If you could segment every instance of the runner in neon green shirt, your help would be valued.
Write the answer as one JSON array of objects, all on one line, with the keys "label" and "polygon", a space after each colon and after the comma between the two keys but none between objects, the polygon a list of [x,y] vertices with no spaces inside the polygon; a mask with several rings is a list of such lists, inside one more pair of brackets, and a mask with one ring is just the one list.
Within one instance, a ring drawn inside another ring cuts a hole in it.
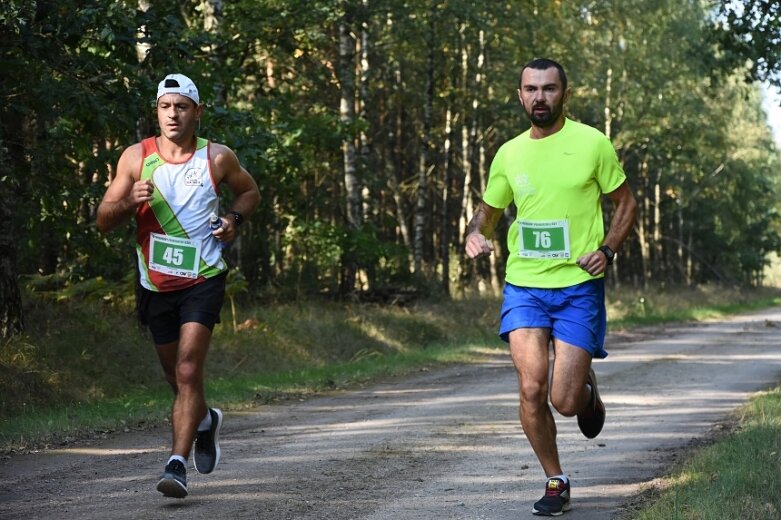
[{"label": "runner in neon green shirt", "polygon": [[518,217],[508,232],[509,257],[506,278],[508,282],[525,287],[554,288],[567,287],[592,279],[592,275],[578,266],[576,260],[585,253],[597,250],[604,237],[604,227],[600,205],[600,194],[614,191],[625,182],[626,178],[611,143],[603,134],[589,126],[565,118],[565,123],[560,131],[541,139],[533,138],[530,130],[505,143],[498,151],[491,165],[489,180],[483,199],[486,204],[496,208],[506,208],[512,200],[516,203]]},{"label": "runner in neon green shirt", "polygon": [[[605,418],[605,407],[599,396],[595,374],[591,367],[592,357],[606,357],[603,346],[606,327],[603,273],[633,226],[637,205],[609,140],[597,130],[563,117],[563,107],[570,95],[562,65],[547,59],[536,59],[522,67],[518,97],[531,123],[531,129],[503,145],[494,157],[484,198],[468,227],[465,250],[472,259],[492,253],[492,237],[496,224],[511,201],[516,203],[517,216],[508,233],[509,254],[499,335],[508,342],[519,382],[520,418],[525,433],[546,475],[545,494],[531,509],[535,515],[557,516],[570,509],[570,481],[561,468],[556,440],[556,425],[547,399],[560,414],[569,417],[576,415],[581,432],[591,440],[601,432]],[[602,193],[612,200],[616,208],[606,235],[600,207]],[[549,343],[553,341],[554,363],[550,362]]]}]

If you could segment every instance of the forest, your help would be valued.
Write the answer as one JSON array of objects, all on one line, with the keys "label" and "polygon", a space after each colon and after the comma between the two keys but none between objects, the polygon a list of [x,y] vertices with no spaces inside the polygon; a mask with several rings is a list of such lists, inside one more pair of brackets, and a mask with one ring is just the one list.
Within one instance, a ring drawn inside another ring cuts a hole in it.
[{"label": "forest", "polygon": [[[761,285],[769,253],[780,251],[779,182],[781,159],[761,106],[760,79],[778,85],[780,7],[776,1],[630,0],[528,0],[477,2],[460,0],[185,0],[176,3],[144,0],[5,0],[0,7],[2,74],[0,81],[0,320],[4,338],[23,329],[19,286],[34,283],[55,287],[97,287],[133,280],[133,227],[102,236],[95,227],[95,212],[124,148],[156,132],[154,97],[157,82],[172,71],[189,75],[198,86],[207,109],[198,134],[231,147],[260,186],[261,203],[229,253],[237,279],[258,299],[322,296],[378,298],[389,291],[413,291],[445,299],[468,291],[499,292],[507,250],[502,236],[513,216],[510,207],[496,237],[496,255],[472,264],[463,253],[464,232],[486,184],[489,166],[498,146],[530,126],[515,96],[521,67],[536,56],[556,59],[566,68],[573,94],[566,115],[600,129],[613,143],[639,204],[638,221],[607,278],[613,285]],[[612,205],[604,204],[606,221]]]}]

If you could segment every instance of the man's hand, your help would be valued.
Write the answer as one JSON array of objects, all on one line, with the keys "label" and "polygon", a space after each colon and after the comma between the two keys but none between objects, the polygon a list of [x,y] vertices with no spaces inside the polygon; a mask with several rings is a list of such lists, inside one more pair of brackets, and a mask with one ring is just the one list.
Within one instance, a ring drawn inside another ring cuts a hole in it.
[{"label": "man's hand", "polygon": [[604,253],[598,250],[579,257],[576,262],[579,267],[587,272],[592,276],[596,276],[605,272],[607,265],[607,259]]},{"label": "man's hand", "polygon": [[482,234],[477,232],[474,232],[467,235],[465,248],[467,256],[471,259],[474,259],[483,256],[488,256],[493,252],[494,248],[492,243]]},{"label": "man's hand", "polygon": [[137,206],[141,203],[151,201],[154,190],[154,186],[151,180],[138,180],[133,185],[129,197],[133,205]]},{"label": "man's hand", "polygon": [[140,204],[151,201],[154,190],[154,186],[151,180],[136,180],[138,172],[138,165],[142,159],[143,151],[141,143],[137,143],[123,151],[117,166],[117,174],[110,184],[97,210],[96,225],[101,232],[108,232],[127,222]]},{"label": "man's hand", "polygon": [[236,238],[237,232],[237,226],[235,220],[231,217],[220,217],[221,223],[220,227],[212,231],[212,235],[219,241],[227,244],[232,242]]}]

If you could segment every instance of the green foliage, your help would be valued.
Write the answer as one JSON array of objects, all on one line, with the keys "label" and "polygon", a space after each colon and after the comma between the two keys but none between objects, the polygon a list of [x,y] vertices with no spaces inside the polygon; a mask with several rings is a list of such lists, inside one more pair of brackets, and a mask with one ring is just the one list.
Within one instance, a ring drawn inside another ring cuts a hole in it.
[{"label": "green foliage", "polygon": [[122,304],[127,308],[134,297],[135,285],[135,272],[130,270],[121,281],[109,281],[99,277],[82,280],[74,280],[69,277],[60,274],[42,275],[30,275],[21,277],[20,281],[23,288],[28,294],[44,301],[53,302],[101,302]]},{"label": "green foliage", "polygon": [[407,271],[408,252],[403,246],[381,241],[369,224],[358,230],[353,230],[343,226],[336,226],[321,221],[309,222],[299,222],[291,221],[285,230],[283,243],[288,259],[285,263],[288,276],[296,278],[295,286],[310,291],[324,288],[333,292],[337,291],[341,275],[340,269],[346,257],[360,268],[371,270],[372,286],[385,286],[399,280],[397,274]]},{"label": "green foliage", "polygon": [[711,38],[720,46],[722,67],[732,68],[733,67],[742,68],[747,65],[747,81],[767,80],[781,88],[781,4],[774,0],[720,0],[717,4],[717,9],[713,25]]},{"label": "green foliage", "polygon": [[[261,207],[241,230],[240,245],[229,254],[253,290],[279,290],[283,295],[342,291],[343,272],[357,264],[356,288],[372,290],[389,284],[429,284],[430,273],[442,272],[450,251],[460,255],[467,211],[483,190],[491,157],[499,145],[527,127],[514,92],[520,66],[534,56],[547,55],[564,62],[574,91],[568,115],[604,130],[613,139],[641,207],[638,229],[625,245],[614,276],[634,286],[652,278],[685,285],[714,281],[760,284],[768,252],[779,250],[778,186],[779,156],[766,125],[755,86],[744,84],[744,58],[761,47],[765,57],[754,61],[755,76],[776,69],[778,22],[773,1],[726,2],[711,13],[700,2],[628,1],[620,9],[588,0],[561,2],[437,2],[385,0],[371,2],[248,0],[223,3],[222,12],[211,12],[208,1],[150,2],[148,9],[133,1],[7,1],[1,6],[0,144],[8,153],[0,179],[12,195],[1,201],[13,217],[20,274],[58,274],[74,284],[91,279],[122,280],[133,262],[133,226],[102,237],[93,226],[94,214],[122,150],[157,129],[152,104],[156,82],[167,72],[178,71],[194,77],[207,106],[200,134],[231,146],[261,187]],[[353,142],[365,227],[351,230],[347,222],[344,145]],[[342,120],[340,74],[355,74],[355,120]],[[341,23],[355,36],[355,63],[340,63],[339,38]],[[422,242],[423,272],[413,275],[409,256],[416,233]],[[452,278],[462,285],[474,283],[481,272],[450,261],[460,273]],[[427,161],[422,190],[418,187],[423,156]],[[738,7],[751,15],[740,18]]]}]

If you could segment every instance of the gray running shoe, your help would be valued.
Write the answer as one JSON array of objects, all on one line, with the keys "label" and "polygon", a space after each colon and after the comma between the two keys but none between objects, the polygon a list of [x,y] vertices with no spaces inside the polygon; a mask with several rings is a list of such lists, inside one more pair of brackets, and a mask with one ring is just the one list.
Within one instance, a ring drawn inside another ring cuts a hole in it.
[{"label": "gray running shoe", "polygon": [[202,474],[207,474],[212,472],[216,467],[219,461],[221,453],[219,442],[219,433],[222,425],[223,417],[221,410],[216,408],[208,408],[212,421],[210,429],[196,432],[196,438],[194,444],[194,455],[193,459],[196,470]]},{"label": "gray running shoe", "polygon": [[188,495],[186,479],[186,470],[184,464],[178,460],[172,460],[166,466],[163,474],[157,485],[157,490],[167,497],[176,498],[184,498]]}]

